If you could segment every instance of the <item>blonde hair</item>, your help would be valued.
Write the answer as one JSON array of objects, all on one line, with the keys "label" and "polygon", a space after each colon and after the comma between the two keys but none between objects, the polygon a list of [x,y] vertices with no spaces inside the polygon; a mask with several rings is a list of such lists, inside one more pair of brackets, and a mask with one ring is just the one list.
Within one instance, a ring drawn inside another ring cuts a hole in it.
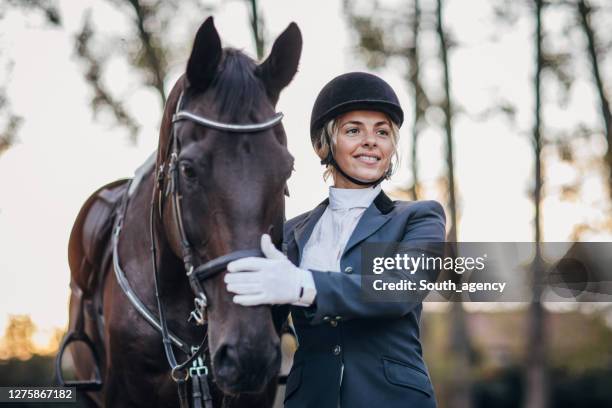
[{"label": "blonde hair", "polygon": [[[339,124],[336,118],[330,120],[324,125],[319,133],[318,137],[313,140],[313,147],[317,155],[323,160],[326,158],[331,150],[332,155],[335,155],[335,148],[337,141],[337,137],[339,130]],[[391,138],[394,150],[391,157],[390,164],[390,170],[388,176],[392,175],[399,165],[399,153],[398,149],[399,131],[397,124],[389,119],[389,123],[391,124]],[[324,182],[337,171],[334,166],[330,164],[326,164],[326,167],[323,173]]]}]

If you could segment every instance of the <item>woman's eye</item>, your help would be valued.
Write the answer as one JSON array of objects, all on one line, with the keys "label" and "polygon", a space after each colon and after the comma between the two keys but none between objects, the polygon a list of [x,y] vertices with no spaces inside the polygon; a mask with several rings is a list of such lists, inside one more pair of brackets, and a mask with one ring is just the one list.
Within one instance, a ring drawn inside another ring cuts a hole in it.
[{"label": "woman's eye", "polygon": [[185,178],[195,178],[196,174],[194,169],[190,164],[184,163],[180,165],[181,172]]},{"label": "woman's eye", "polygon": [[389,134],[390,133],[386,130],[379,130],[378,133],[379,135],[388,136]]},{"label": "woman's eye", "polygon": [[350,128],[348,129],[347,129],[346,133],[349,134],[356,134],[360,131],[356,128]]}]

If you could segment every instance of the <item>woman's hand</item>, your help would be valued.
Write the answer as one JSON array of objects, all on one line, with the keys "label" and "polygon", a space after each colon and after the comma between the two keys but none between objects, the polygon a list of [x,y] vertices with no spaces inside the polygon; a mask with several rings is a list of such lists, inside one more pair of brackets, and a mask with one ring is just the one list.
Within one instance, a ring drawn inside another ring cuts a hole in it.
[{"label": "woman's hand", "polygon": [[294,304],[308,307],[314,301],[315,287],[311,272],[297,267],[281,252],[277,250],[268,234],[263,234],[261,238],[261,248],[266,258],[256,257],[248,257],[231,262],[227,266],[228,273],[224,277],[228,291],[237,294],[233,298],[234,303],[246,306],[251,306],[265,304]]}]

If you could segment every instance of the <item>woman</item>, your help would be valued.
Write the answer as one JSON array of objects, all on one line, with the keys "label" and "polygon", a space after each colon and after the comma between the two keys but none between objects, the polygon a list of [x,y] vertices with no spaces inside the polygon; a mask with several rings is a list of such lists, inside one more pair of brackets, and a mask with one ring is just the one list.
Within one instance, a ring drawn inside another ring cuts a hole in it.
[{"label": "woman", "polygon": [[367,242],[443,242],[445,237],[445,214],[440,204],[434,201],[391,201],[381,189],[380,183],[391,174],[392,160],[396,156],[398,130],[403,121],[403,113],[393,89],[378,76],[354,71],[335,78],[324,87],[317,98],[312,113],[310,130],[312,145],[335,184],[329,188],[329,197],[312,210],[288,221],[285,225],[283,246],[288,257],[276,249],[267,234],[263,235],[261,245],[266,258],[247,258],[230,263],[225,278],[228,291],[235,293],[234,302],[247,306],[266,304],[292,304],[292,315],[299,342],[286,388],[285,407],[349,408],[372,407],[436,407],[436,402],[419,340],[419,322],[422,306],[421,302],[364,302],[361,297],[361,246]]}]

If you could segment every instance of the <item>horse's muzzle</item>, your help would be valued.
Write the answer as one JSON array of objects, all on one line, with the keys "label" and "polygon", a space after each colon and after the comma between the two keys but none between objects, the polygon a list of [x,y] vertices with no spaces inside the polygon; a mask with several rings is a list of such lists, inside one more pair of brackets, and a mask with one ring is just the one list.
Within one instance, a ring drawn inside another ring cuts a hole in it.
[{"label": "horse's muzzle", "polygon": [[280,368],[281,358],[280,342],[278,339],[268,341],[264,347],[250,347],[246,341],[239,341],[235,344],[222,344],[213,356],[213,369],[216,382],[225,393],[235,394],[249,392],[261,392],[267,384],[277,376]]}]

